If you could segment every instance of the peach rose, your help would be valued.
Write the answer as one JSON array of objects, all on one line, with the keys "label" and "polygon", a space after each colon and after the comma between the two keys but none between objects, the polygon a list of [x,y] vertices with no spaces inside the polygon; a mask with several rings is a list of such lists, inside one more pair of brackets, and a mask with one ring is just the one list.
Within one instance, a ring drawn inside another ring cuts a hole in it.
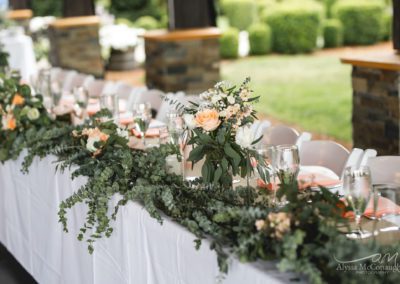
[{"label": "peach rose", "polygon": [[202,128],[206,131],[212,131],[214,130],[220,125],[221,121],[219,120],[219,116],[218,112],[214,109],[206,109],[196,114],[195,121],[196,119],[197,126]]},{"label": "peach rose", "polygon": [[12,105],[16,106],[24,104],[25,100],[20,94],[16,93],[14,97],[13,96]]},{"label": "peach rose", "polygon": [[2,119],[2,129],[5,130],[14,130],[16,127],[16,120],[14,116],[10,113],[8,114],[3,116]]}]

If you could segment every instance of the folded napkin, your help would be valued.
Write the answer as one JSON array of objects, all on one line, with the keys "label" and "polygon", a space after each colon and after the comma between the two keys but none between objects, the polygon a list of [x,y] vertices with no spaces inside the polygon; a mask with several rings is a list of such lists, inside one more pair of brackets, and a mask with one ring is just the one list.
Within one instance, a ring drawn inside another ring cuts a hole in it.
[{"label": "folded napkin", "polygon": [[379,197],[378,202],[377,211],[375,215],[374,213],[373,198],[371,198],[366,209],[364,213],[364,215],[368,217],[372,217],[376,215],[376,217],[382,217],[386,215],[392,215],[390,214],[399,215],[400,213],[400,206],[394,203],[394,202],[387,198],[383,197]]},{"label": "folded napkin", "polygon": [[[154,138],[159,137],[159,128],[150,128],[146,131],[145,136],[147,138]],[[132,131],[133,135],[139,138],[142,135],[136,129],[132,129]]]}]

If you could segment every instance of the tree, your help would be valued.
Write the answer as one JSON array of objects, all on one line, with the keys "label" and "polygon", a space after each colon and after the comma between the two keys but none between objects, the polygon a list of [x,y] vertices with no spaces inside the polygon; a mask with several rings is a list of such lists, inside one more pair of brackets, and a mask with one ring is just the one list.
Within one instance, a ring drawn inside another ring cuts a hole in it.
[{"label": "tree", "polygon": [[66,17],[86,16],[95,14],[95,8],[94,1],[92,0],[64,0],[63,3],[63,16]]}]

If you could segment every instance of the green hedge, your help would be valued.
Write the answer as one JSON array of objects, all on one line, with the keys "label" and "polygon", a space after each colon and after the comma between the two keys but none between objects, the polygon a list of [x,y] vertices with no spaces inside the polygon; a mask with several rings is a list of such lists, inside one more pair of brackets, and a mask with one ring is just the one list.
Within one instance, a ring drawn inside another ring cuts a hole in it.
[{"label": "green hedge", "polygon": [[271,31],[270,27],[265,24],[254,24],[249,28],[248,32],[249,32],[250,54],[255,55],[268,54],[271,50],[271,44],[272,46],[271,37]]},{"label": "green hedge", "polygon": [[340,21],[336,19],[330,19],[325,21],[323,29],[324,41],[324,46],[327,47],[337,47],[342,45],[343,43],[343,27]]},{"label": "green hedge", "polygon": [[273,49],[276,52],[292,54],[310,52],[316,48],[317,39],[322,23],[323,13],[323,9],[321,5],[313,1],[305,1],[300,3],[297,1],[288,1],[277,5],[274,9],[266,12],[264,19],[271,28],[272,29]]},{"label": "green hedge", "polygon": [[142,28],[148,30],[158,29],[159,25],[158,21],[154,18],[150,16],[143,16],[139,18],[134,22],[134,26],[138,28]]},{"label": "green hedge", "polygon": [[220,53],[222,58],[237,58],[238,56],[239,40],[239,30],[235,28],[230,28],[226,30],[225,30],[220,39]]},{"label": "green hedge", "polygon": [[252,0],[221,0],[221,6],[222,12],[228,17],[230,25],[241,30],[245,30],[252,24],[257,21],[258,17],[257,4]]},{"label": "green hedge", "polygon": [[369,1],[357,0],[341,0],[334,6],[333,10],[334,16],[342,22],[344,30],[344,43],[351,45],[365,45],[372,44],[379,41],[382,37],[382,31],[384,11],[384,5],[382,1],[368,0]]},{"label": "green hedge", "polygon": [[162,0],[111,0],[110,9],[111,13],[112,13],[118,17],[126,18],[132,21],[134,21],[139,18],[143,16],[150,16],[155,18],[158,20],[162,18],[166,13],[166,1]]},{"label": "green hedge", "polygon": [[35,16],[62,16],[62,1],[58,0],[31,0],[31,5],[34,17]]},{"label": "green hedge", "polygon": [[392,14],[386,13],[385,12],[383,19],[382,35],[382,39],[384,40],[388,40],[390,39],[392,35],[391,36],[392,30],[392,24],[393,18]]}]

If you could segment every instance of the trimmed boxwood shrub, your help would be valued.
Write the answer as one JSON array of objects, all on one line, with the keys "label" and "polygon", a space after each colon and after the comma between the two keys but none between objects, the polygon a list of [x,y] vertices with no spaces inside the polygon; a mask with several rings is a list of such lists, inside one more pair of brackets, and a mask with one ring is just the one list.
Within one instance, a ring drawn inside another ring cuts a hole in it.
[{"label": "trimmed boxwood shrub", "polygon": [[340,21],[336,19],[329,19],[324,22],[323,32],[324,40],[324,46],[327,47],[337,47],[342,45],[343,43],[343,27]]},{"label": "trimmed boxwood shrub", "polygon": [[246,30],[253,22],[257,21],[258,17],[257,4],[252,0],[222,0],[221,3],[221,8],[223,13],[228,17],[230,25],[241,30]]},{"label": "trimmed boxwood shrub", "polygon": [[270,27],[265,24],[264,24],[258,23],[260,24],[254,24],[249,28],[248,32],[249,32],[250,54],[257,55],[266,54],[270,52],[271,50],[271,31]]},{"label": "trimmed boxwood shrub", "polygon": [[384,5],[382,1],[378,1],[370,0],[366,1],[360,0],[341,0],[334,6],[333,10],[334,16],[342,22],[344,31],[344,43],[352,45],[365,45],[372,44],[378,41],[382,38],[382,29],[384,10]]},{"label": "trimmed boxwood shrub", "polygon": [[235,28],[230,28],[226,30],[225,30],[222,35],[220,39],[220,53],[222,58],[236,58],[238,57],[239,37],[239,30]]},{"label": "trimmed boxwood shrub", "polygon": [[323,13],[323,9],[321,5],[313,1],[305,1],[300,3],[296,1],[289,1],[275,6],[277,7],[266,12],[265,20],[272,30],[273,50],[277,52],[290,54],[310,52],[316,48],[317,39],[322,23]]},{"label": "trimmed boxwood shrub", "polygon": [[135,27],[142,28],[146,30],[151,30],[156,29],[160,26],[159,25],[158,21],[154,18],[150,16],[142,16],[135,21],[134,24]]}]

